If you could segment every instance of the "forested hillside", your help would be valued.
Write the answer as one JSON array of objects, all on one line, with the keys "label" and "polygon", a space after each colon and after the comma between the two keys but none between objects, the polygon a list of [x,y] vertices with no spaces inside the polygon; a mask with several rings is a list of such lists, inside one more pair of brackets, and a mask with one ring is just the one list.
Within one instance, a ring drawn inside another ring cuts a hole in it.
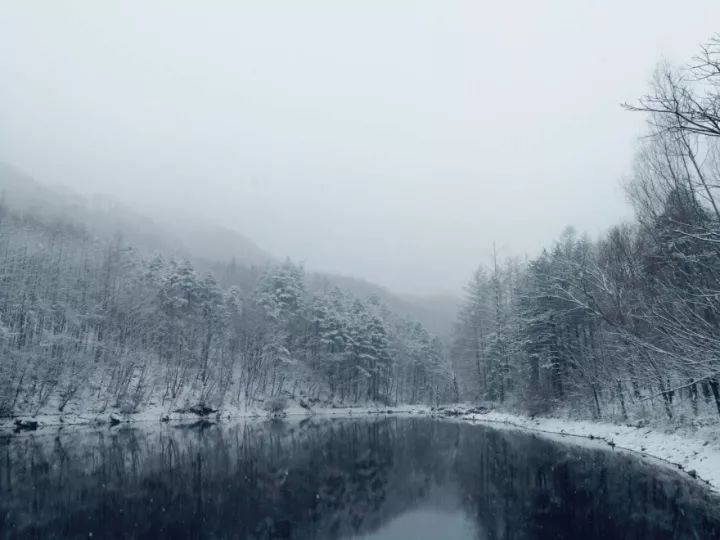
[{"label": "forested hillside", "polygon": [[[440,342],[421,326],[393,314],[375,298],[360,299],[336,288],[312,295],[306,289],[303,268],[290,262],[268,266],[249,288],[223,287],[214,275],[197,272],[189,262],[148,255],[119,240],[100,240],[83,227],[29,213],[19,214],[2,205],[0,209],[0,407],[2,415],[68,412],[99,413],[107,411],[136,412],[153,405],[168,410],[196,405],[258,407],[274,396],[332,403],[367,403],[432,402],[455,399],[452,373]],[[225,268],[225,279],[242,271],[236,263]]]},{"label": "forested hillside", "polygon": [[[179,216],[170,209],[149,217],[106,196],[85,197],[63,186],[48,186],[0,161],[0,196],[4,196],[6,206],[15,213],[42,216],[45,221],[62,221],[87,230],[92,236],[109,241],[119,235],[123,242],[147,253],[159,252],[168,257],[180,260],[190,260],[200,273],[212,272],[226,286],[238,286],[244,289],[253,288],[265,266],[283,260],[272,256],[243,234],[235,230],[219,226],[200,217],[186,214]],[[375,296],[397,314],[419,321],[431,332],[446,340],[450,336],[459,300],[451,295],[413,296],[396,294],[381,286],[356,277],[338,275],[316,271],[306,271],[306,286],[310,293],[319,293],[337,287],[359,298]]]},{"label": "forested hillside", "polygon": [[614,227],[596,242],[567,229],[556,243],[528,262],[509,261],[489,269],[480,268],[469,284],[453,347],[463,395],[469,399],[482,398],[520,404],[534,413],[564,408],[598,418],[648,417],[655,412],[671,419],[720,411],[720,145],[720,38],[709,43],[689,67],[677,70],[665,66],[657,72],[652,91],[629,109],[646,113],[650,130],[642,140],[627,191],[636,211],[636,221]]}]

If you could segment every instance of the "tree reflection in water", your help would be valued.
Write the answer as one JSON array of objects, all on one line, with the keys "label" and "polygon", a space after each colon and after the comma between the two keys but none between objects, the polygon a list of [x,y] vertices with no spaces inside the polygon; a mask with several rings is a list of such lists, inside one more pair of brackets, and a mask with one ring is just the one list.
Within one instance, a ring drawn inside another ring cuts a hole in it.
[{"label": "tree reflection in water", "polygon": [[630,454],[573,446],[523,433],[426,419],[387,418],[380,420],[312,420],[302,423],[247,423],[191,429],[166,426],[104,430],[72,430],[7,437],[0,440],[0,537],[95,537],[299,539],[384,538],[418,538],[419,531],[432,534],[430,527],[420,527],[424,517],[445,516],[444,540],[456,538],[505,539],[720,539],[719,501],[679,472],[649,464]]}]

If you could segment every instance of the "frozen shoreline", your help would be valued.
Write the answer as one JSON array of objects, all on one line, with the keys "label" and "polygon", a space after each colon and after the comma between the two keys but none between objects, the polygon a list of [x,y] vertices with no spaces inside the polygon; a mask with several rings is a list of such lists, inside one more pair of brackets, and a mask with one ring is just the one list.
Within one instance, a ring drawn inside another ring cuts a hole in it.
[{"label": "frozen shoreline", "polygon": [[[637,453],[645,457],[657,459],[674,466],[706,484],[715,492],[720,492],[720,429],[717,423],[701,426],[685,426],[675,427],[649,426],[641,427],[590,421],[583,421],[549,417],[530,417],[494,410],[482,410],[466,405],[445,406],[437,409],[421,405],[394,407],[378,407],[374,406],[306,409],[296,406],[288,408],[280,418],[292,419],[318,417],[355,417],[389,415],[423,416],[468,423],[492,426],[502,426],[559,438],[570,444],[583,444],[577,438],[585,439],[585,445],[590,441],[599,447],[604,445]],[[203,417],[190,413],[170,412],[152,409],[136,414],[118,417],[121,423],[156,423],[160,422],[181,423],[197,422],[204,419],[222,421],[269,418],[268,412],[258,409],[224,409],[219,413]],[[109,414],[88,415],[41,415],[21,418],[38,422],[38,429],[47,427],[107,425],[111,423]],[[0,420],[0,433],[9,433],[15,429],[14,419]]]}]

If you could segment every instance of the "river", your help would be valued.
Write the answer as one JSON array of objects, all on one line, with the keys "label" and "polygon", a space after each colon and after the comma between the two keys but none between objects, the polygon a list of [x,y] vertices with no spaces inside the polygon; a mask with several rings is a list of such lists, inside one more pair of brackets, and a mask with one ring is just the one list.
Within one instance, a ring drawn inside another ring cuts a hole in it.
[{"label": "river", "polygon": [[281,422],[259,421],[188,426],[146,425],[46,430],[0,437],[0,538],[177,538],[423,540],[598,539],[609,540],[720,539],[720,503],[716,496],[681,472],[625,452],[546,438],[524,432],[425,418],[386,417],[373,419],[321,419]]}]

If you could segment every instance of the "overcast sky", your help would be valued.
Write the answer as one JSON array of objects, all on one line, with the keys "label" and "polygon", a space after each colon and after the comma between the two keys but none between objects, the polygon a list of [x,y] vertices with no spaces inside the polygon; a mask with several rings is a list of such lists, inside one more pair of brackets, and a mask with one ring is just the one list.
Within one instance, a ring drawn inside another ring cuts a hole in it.
[{"label": "overcast sky", "polygon": [[642,95],[658,60],[687,61],[712,32],[720,30],[720,3],[716,0],[584,0],[466,1],[438,0],[138,1],[0,0],[0,159],[50,184],[63,183],[85,193],[105,193],[145,211],[191,212],[239,230],[275,256],[288,255],[312,268],[360,276],[402,292],[429,293],[459,290],[477,264],[488,261],[495,240],[501,255],[534,255],[570,224],[594,236],[630,214],[619,182],[628,174],[643,118],[621,110],[619,103]]}]

